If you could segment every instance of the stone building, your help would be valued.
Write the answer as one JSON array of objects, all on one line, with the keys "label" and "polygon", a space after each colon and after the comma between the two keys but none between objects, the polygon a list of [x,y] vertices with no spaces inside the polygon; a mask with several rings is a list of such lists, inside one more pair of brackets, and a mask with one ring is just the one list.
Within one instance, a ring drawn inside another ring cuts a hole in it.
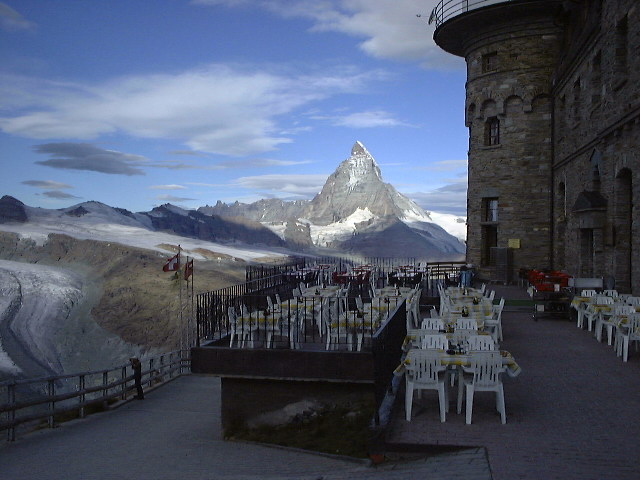
[{"label": "stone building", "polygon": [[434,39],[443,50],[465,58],[467,66],[466,119],[469,135],[467,262],[476,265],[482,278],[513,282],[520,268],[561,269],[575,276],[614,278],[618,290],[640,294],[640,262],[634,257],[640,250],[638,208],[633,205],[639,194],[640,64],[640,2],[635,0],[445,0],[436,6],[429,20],[436,23]]}]

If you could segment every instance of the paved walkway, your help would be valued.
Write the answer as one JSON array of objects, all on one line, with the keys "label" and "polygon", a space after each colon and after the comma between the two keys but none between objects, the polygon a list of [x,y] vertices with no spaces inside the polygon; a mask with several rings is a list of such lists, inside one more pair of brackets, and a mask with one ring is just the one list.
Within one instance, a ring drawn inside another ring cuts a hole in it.
[{"label": "paved walkway", "polygon": [[[512,352],[524,371],[517,379],[505,379],[507,425],[500,424],[491,394],[477,394],[472,425],[464,425],[464,415],[457,415],[453,408],[444,424],[439,422],[436,396],[423,396],[424,408],[415,408],[413,421],[406,423],[402,406],[396,410],[389,441],[417,445],[452,445],[468,447],[455,452],[420,458],[408,455],[375,468],[360,462],[299,451],[222,441],[220,424],[220,382],[216,377],[186,375],[148,394],[144,401],[132,401],[113,411],[98,414],[56,428],[32,433],[13,443],[0,443],[0,478],[8,480],[37,479],[92,480],[132,478],[139,480],[188,479],[286,479],[308,480],[433,478],[438,480],[595,479],[640,479],[637,446],[640,430],[640,353],[633,351],[625,365],[606,344],[597,342],[587,331],[577,329],[574,322],[543,317],[534,323],[529,312],[506,311],[503,315],[505,339],[501,347]],[[497,298],[527,298],[522,288],[494,286]]]},{"label": "paved walkway", "polygon": [[122,479],[151,480],[255,479],[312,480],[393,479],[422,478],[487,480],[491,478],[485,450],[477,448],[426,458],[407,458],[375,468],[364,462],[294,450],[222,441],[220,422],[220,381],[217,377],[186,375],[147,394],[144,401],[132,401],[114,410],[64,424],[56,429],[39,431],[25,436],[12,443],[0,443],[0,479],[5,480],[89,480]]},{"label": "paved walkway", "polygon": [[[631,350],[628,364],[623,362],[606,343],[598,343],[589,331],[577,329],[574,321],[542,317],[536,322],[532,320],[531,312],[506,311],[503,315],[504,339],[501,348],[511,351],[524,372],[516,379],[505,378],[505,395],[507,411],[507,425],[502,425],[495,409],[495,397],[490,393],[479,394],[474,401],[473,424],[464,424],[464,414],[455,414],[455,392],[452,392],[452,409],[445,423],[439,423],[437,396],[423,396],[425,408],[414,410],[414,419],[406,423],[402,405],[397,411],[389,441],[431,445],[485,446],[487,450],[494,480],[534,479],[637,480],[640,476],[638,441],[640,434],[640,353]],[[496,298],[528,298],[522,288],[490,286],[496,289]]]}]

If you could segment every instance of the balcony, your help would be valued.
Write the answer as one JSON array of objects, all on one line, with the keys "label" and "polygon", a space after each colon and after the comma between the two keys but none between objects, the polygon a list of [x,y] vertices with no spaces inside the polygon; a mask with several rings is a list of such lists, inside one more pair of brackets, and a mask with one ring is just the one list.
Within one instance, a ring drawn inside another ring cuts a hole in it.
[{"label": "balcony", "polygon": [[442,0],[435,6],[430,15],[429,20],[429,24],[434,23],[436,28],[437,28],[450,18],[476,9],[491,5],[516,1],[523,1],[521,0]]}]

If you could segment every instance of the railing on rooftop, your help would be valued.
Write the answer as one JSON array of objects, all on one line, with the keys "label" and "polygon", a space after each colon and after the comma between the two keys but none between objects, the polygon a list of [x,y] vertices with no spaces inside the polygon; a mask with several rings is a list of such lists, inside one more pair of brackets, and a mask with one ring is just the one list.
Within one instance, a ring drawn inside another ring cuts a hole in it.
[{"label": "railing on rooftop", "polygon": [[[92,408],[101,409],[114,402],[128,399],[136,393],[136,389],[132,366],[128,363],[108,369],[37,378],[12,380],[0,382],[0,430],[7,430],[7,440],[14,441],[19,427],[37,428],[42,425],[52,428],[62,421],[73,418],[84,418]],[[163,384],[190,370],[190,350],[179,350],[140,360],[142,362],[142,386],[147,389]]]},{"label": "railing on rooftop", "polygon": [[[333,322],[341,315],[337,331],[332,332],[336,345],[355,345],[344,329],[353,331],[360,324],[365,346],[369,344],[375,329],[371,328],[375,323],[370,312],[360,312],[356,302],[359,295],[364,303],[370,303],[373,289],[385,287],[389,285],[419,287],[423,297],[437,297],[437,283],[456,282],[463,262],[419,262],[415,259],[370,258],[365,259],[323,258],[314,260],[314,265],[326,265],[326,269],[302,271],[306,265],[298,264],[298,271],[288,267],[277,270],[275,275],[271,266],[262,270],[251,267],[247,274],[251,281],[198,295],[196,300],[197,346],[214,343],[222,345],[233,337],[233,347],[242,346],[283,347],[283,342],[290,346],[312,348],[327,340],[323,321]],[[306,286],[320,286],[335,283],[334,273],[347,271],[361,261],[370,266],[370,276],[360,278],[354,277],[350,285],[342,283],[344,304],[337,314],[330,310],[335,307],[323,304],[319,296],[295,301],[294,289],[302,283]],[[408,279],[400,279],[395,275],[399,266],[410,267],[421,267],[427,273]],[[277,322],[272,311],[265,316],[264,312],[269,310],[267,296],[275,303],[281,303]],[[306,312],[307,322],[300,322],[300,312]],[[234,342],[243,331],[244,341],[239,344]],[[229,317],[235,315],[240,319],[235,326]],[[373,305],[376,312],[383,310],[385,306]],[[396,307],[396,301],[391,299],[392,307]]]},{"label": "railing on rooftop", "polygon": [[464,13],[470,11],[490,5],[504,3],[512,1],[522,1],[520,0],[441,0],[433,9],[429,18],[429,24],[435,23],[436,29],[447,20],[453,17]]}]

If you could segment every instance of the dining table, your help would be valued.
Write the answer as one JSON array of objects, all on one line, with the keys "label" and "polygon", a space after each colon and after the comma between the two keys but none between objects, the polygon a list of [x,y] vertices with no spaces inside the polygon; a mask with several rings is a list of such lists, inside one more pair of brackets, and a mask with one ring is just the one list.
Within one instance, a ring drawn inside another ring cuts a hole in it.
[{"label": "dining table", "polygon": [[[454,337],[454,330],[449,328],[448,328],[443,331],[437,331],[425,329],[408,329],[402,345],[402,350],[406,352],[413,348],[420,348],[423,335],[444,334],[450,342]],[[490,336],[490,332],[482,330],[478,330],[476,334]]]},{"label": "dining table", "polygon": [[337,296],[342,287],[334,285],[333,286],[315,287],[307,287],[301,291],[301,297],[333,297]]},{"label": "dining table", "polygon": [[[446,350],[437,349],[440,355],[441,364],[450,368],[463,367],[471,367],[471,352],[451,353],[447,353],[451,350],[445,351]],[[514,378],[519,376],[523,371],[516,361],[511,353],[505,350],[500,350],[504,371],[510,377]],[[410,349],[404,358],[392,373],[397,376],[401,376],[405,374],[407,367],[411,365],[413,353],[420,349]]]}]

